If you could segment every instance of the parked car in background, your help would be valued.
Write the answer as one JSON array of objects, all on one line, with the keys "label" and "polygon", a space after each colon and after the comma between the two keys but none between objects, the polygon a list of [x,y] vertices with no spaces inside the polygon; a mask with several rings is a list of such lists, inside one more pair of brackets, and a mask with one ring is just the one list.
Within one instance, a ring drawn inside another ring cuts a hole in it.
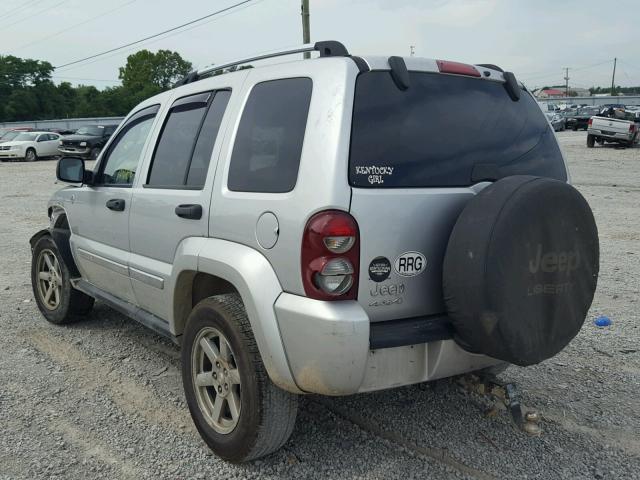
[{"label": "parked car in background", "polygon": [[10,141],[0,145],[0,160],[25,160],[30,162],[38,160],[39,158],[54,157],[60,156],[57,149],[60,139],[60,135],[48,132],[21,132]]},{"label": "parked car in background", "polygon": [[600,110],[599,107],[582,107],[577,110],[574,114],[570,115],[565,118],[566,122],[566,128],[575,131],[580,130],[578,129],[587,130],[588,128],[588,122],[591,117],[599,114]]},{"label": "parked car in background", "polygon": [[33,129],[26,127],[18,127],[20,128],[15,128],[9,129],[4,131],[0,137],[0,143],[3,143],[11,141],[21,133],[26,131],[30,131]]},{"label": "parked car in background", "polygon": [[60,135],[69,135],[74,134],[77,130],[58,128],[54,127],[54,128],[43,129],[49,132],[56,133]]},{"label": "parked car in background", "polygon": [[616,143],[629,147],[632,147],[640,141],[639,126],[640,128],[640,118],[636,117],[635,113],[617,109],[612,109],[614,113],[609,116],[600,115],[592,117],[588,122],[588,126],[587,147],[592,148],[596,142],[603,144],[607,142]]},{"label": "parked car in background", "polygon": [[106,143],[117,127],[117,125],[88,125],[80,128],[73,134],[65,136],[60,140],[60,144],[58,149],[61,154],[95,160]]},{"label": "parked car in background", "polygon": [[565,118],[561,115],[553,112],[545,113],[547,118],[556,132],[565,130]]}]

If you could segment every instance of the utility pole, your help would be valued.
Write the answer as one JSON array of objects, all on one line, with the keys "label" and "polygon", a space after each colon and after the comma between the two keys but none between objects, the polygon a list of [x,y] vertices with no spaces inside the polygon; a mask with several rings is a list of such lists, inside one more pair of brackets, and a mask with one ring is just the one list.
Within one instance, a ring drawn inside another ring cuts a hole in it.
[{"label": "utility pole", "polygon": [[569,73],[569,67],[566,67],[565,70],[566,73],[565,74],[564,81],[565,79],[565,97],[567,97],[569,96],[568,91]]},{"label": "utility pole", "polygon": [[415,47],[414,45],[410,45],[410,55],[412,58],[415,54]]},{"label": "utility pole", "polygon": [[[302,24],[303,36],[303,43],[306,44],[310,43],[310,21],[309,4],[309,0],[302,0],[301,7]],[[310,52],[304,52],[304,58],[309,60],[310,56]]]},{"label": "utility pole", "polygon": [[615,83],[615,76],[616,68],[617,58],[614,58],[613,70],[612,79],[611,89],[611,93],[612,97],[614,95]]}]

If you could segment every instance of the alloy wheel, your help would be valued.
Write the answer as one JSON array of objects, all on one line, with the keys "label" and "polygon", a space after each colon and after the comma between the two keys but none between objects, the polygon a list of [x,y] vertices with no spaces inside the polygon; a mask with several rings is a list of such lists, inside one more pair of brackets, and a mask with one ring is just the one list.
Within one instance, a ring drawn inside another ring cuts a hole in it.
[{"label": "alloy wheel", "polygon": [[224,434],[231,433],[237,425],[241,414],[241,380],[234,353],[228,340],[219,330],[208,326],[199,332],[193,345],[191,356],[192,360],[192,379],[199,408],[208,423],[217,433]]},{"label": "alloy wheel", "polygon": [[49,249],[45,249],[40,252],[37,262],[37,275],[38,273],[37,284],[38,288],[37,290],[43,305],[49,310],[55,310],[60,305],[62,292],[62,275],[59,261],[53,251]]}]

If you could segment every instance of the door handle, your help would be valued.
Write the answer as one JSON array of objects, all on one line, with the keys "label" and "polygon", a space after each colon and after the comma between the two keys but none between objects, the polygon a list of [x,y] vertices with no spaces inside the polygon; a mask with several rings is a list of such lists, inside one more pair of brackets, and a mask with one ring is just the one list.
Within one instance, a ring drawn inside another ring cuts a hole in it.
[{"label": "door handle", "polygon": [[201,219],[202,215],[202,206],[197,204],[184,204],[176,207],[175,210],[175,214],[181,218],[190,219]]},{"label": "door handle", "polygon": [[111,199],[106,202],[106,207],[111,210],[116,211],[124,211],[125,207],[125,200],[123,199]]}]

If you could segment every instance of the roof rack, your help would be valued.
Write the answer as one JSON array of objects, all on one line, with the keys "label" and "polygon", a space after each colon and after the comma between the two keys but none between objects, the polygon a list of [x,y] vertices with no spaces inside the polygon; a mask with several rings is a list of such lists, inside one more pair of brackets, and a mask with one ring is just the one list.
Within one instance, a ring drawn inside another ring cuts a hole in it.
[{"label": "roof rack", "polygon": [[205,67],[200,70],[191,72],[182,79],[177,82],[175,86],[179,86],[194,82],[220,71],[255,61],[300,53],[316,51],[320,52],[320,57],[348,57],[350,55],[346,48],[341,42],[335,41],[321,41],[314,44],[305,44],[295,48],[270,52],[255,56],[219,65],[213,65]]}]

